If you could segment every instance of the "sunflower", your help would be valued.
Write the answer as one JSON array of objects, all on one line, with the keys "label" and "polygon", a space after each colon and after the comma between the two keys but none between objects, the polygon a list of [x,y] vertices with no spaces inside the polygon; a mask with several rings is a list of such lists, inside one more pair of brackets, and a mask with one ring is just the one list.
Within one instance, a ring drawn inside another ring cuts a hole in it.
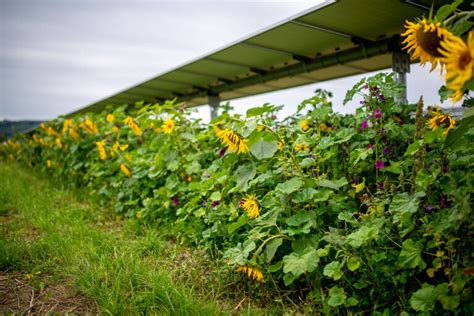
[{"label": "sunflower", "polygon": [[73,124],[73,123],[72,119],[66,119],[63,124],[63,128],[62,131],[63,133],[67,133],[69,130],[70,129],[72,128]]},{"label": "sunflower", "polygon": [[248,152],[247,140],[232,130],[227,128],[225,129],[221,129],[218,124],[217,126],[213,127],[217,137],[220,138],[222,143],[227,146],[230,151],[234,152],[239,154]]},{"label": "sunflower", "polygon": [[103,141],[98,141],[100,142],[96,142],[96,144],[98,148],[99,152],[99,156],[101,160],[106,160],[107,158],[107,156],[105,146],[105,142]]},{"label": "sunflower", "polygon": [[443,132],[443,134],[447,134],[450,129],[454,128],[456,122],[455,121],[449,114],[445,114],[441,112],[438,110],[433,110],[431,115],[432,117],[427,123],[427,127],[431,129],[431,130],[435,130],[440,127],[443,127],[447,129]]},{"label": "sunflower", "polygon": [[461,90],[466,82],[468,82],[472,77],[474,65],[474,31],[470,31],[468,37],[467,44],[461,38],[454,36],[442,41],[441,44],[442,48],[439,52],[445,57],[441,58],[441,62],[444,63],[446,70],[446,85],[448,89],[455,92],[449,96],[455,101],[459,101],[462,97],[463,93]]},{"label": "sunflower", "polygon": [[131,174],[130,170],[128,169],[126,165],[122,163],[121,165],[120,163],[120,169],[125,176],[129,177]]},{"label": "sunflower", "polygon": [[259,208],[256,197],[253,193],[252,195],[248,195],[244,198],[241,199],[240,204],[242,208],[246,211],[249,218],[255,218],[260,216]]},{"label": "sunflower", "polygon": [[63,148],[63,146],[59,137],[57,138],[56,139],[56,143],[58,147],[59,148]]},{"label": "sunflower", "polygon": [[443,56],[439,50],[441,47],[441,42],[453,36],[448,30],[441,26],[441,23],[437,22],[436,24],[425,19],[422,20],[415,23],[407,21],[405,25],[406,31],[400,35],[406,37],[402,44],[406,44],[405,48],[411,55],[411,59],[414,60],[419,58],[421,65],[425,65],[429,61],[432,65],[430,72],[435,69]]},{"label": "sunflower", "polygon": [[129,117],[125,118],[123,122],[131,128],[133,133],[138,136],[141,136],[142,134],[142,132],[140,128],[136,122],[134,121],[132,117],[128,116]]},{"label": "sunflower", "polygon": [[236,272],[242,272],[246,273],[248,277],[256,280],[257,281],[263,281],[263,273],[260,271],[258,269],[246,266],[238,265]]},{"label": "sunflower", "polygon": [[108,114],[106,117],[106,121],[109,122],[113,122],[115,117],[114,116],[113,114]]},{"label": "sunflower", "polygon": [[304,131],[306,131],[310,128],[310,124],[308,120],[304,120],[300,121],[300,125],[299,123],[301,129]]},{"label": "sunflower", "polygon": [[310,150],[310,146],[307,144],[295,144],[295,146],[294,147],[297,152],[301,152],[308,151]]},{"label": "sunflower", "polygon": [[170,118],[168,118],[161,127],[164,133],[169,134],[171,134],[175,126],[175,121]]},{"label": "sunflower", "polygon": [[52,163],[51,160],[47,160],[46,163],[47,163],[47,167],[50,168],[52,167]]}]

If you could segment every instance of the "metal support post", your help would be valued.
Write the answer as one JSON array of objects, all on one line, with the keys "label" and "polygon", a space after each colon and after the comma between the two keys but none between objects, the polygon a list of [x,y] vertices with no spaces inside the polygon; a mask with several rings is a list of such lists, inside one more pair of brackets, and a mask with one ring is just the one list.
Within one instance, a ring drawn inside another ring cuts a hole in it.
[{"label": "metal support post", "polygon": [[220,102],[221,101],[219,96],[217,95],[209,95],[208,98],[208,103],[210,107],[210,110],[211,120],[216,117],[218,113],[218,109]]},{"label": "metal support post", "polygon": [[406,74],[410,72],[410,59],[409,55],[403,52],[392,52],[392,69],[395,73],[395,80],[404,87],[400,97],[395,101],[399,104],[408,104],[407,95],[407,78]]}]

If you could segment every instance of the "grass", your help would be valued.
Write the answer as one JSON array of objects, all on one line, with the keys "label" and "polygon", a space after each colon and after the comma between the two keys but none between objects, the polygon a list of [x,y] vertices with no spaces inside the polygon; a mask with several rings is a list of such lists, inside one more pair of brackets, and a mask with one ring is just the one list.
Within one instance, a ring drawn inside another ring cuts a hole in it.
[{"label": "grass", "polygon": [[35,271],[49,277],[41,282],[66,283],[90,301],[93,309],[105,314],[143,314],[210,315],[235,313],[244,314],[264,314],[277,312],[270,309],[261,309],[242,287],[243,282],[225,272],[198,250],[191,251],[180,245],[164,240],[157,229],[138,224],[136,220],[122,220],[114,218],[112,214],[90,203],[79,200],[76,192],[59,189],[54,183],[39,177],[13,163],[0,163],[0,217],[1,225],[0,248],[0,271],[22,271],[35,275],[31,282],[36,278]]}]

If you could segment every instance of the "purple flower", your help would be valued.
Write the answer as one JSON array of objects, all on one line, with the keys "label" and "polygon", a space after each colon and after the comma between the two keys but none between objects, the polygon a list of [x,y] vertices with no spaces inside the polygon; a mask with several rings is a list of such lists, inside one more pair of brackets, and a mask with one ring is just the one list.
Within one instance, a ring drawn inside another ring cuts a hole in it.
[{"label": "purple flower", "polygon": [[443,164],[441,168],[442,173],[446,173],[450,170],[449,169],[448,165],[444,164]]},{"label": "purple flower", "polygon": [[172,202],[175,207],[179,205],[180,202],[177,196],[175,196],[172,198]]},{"label": "purple flower", "polygon": [[371,117],[373,118],[377,118],[377,119],[381,118],[382,114],[383,113],[379,110],[381,109],[377,109],[375,110],[371,113]]},{"label": "purple flower", "polygon": [[441,207],[446,208],[450,208],[451,206],[450,202],[445,198],[447,197],[442,196],[439,198],[439,202],[441,206]]},{"label": "purple flower", "polygon": [[385,103],[386,100],[383,94],[380,94],[379,97],[380,101],[384,103]]},{"label": "purple flower", "polygon": [[220,150],[218,154],[220,156],[218,157],[223,157],[226,152],[226,149],[224,148]]},{"label": "purple flower", "polygon": [[363,87],[364,89],[368,89],[368,85],[366,82]]},{"label": "purple flower", "polygon": [[378,169],[383,169],[384,167],[384,161],[382,160],[377,160],[375,164],[377,170]]},{"label": "purple flower", "polygon": [[389,155],[391,153],[391,149],[388,147],[384,147],[384,150],[383,151],[385,155]]},{"label": "purple flower", "polygon": [[370,143],[367,145],[368,150],[369,149],[373,149],[374,145]]},{"label": "purple flower", "polygon": [[214,201],[213,201],[211,205],[212,207],[213,208],[214,208],[220,204],[220,201],[218,200]]},{"label": "purple flower", "polygon": [[384,183],[382,182],[378,183],[377,184],[377,189],[382,190],[384,189]]},{"label": "purple flower", "polygon": [[361,104],[365,104],[365,100],[361,100],[360,103]]},{"label": "purple flower", "polygon": [[201,204],[202,206],[206,206],[207,204],[206,200],[205,202],[204,200]]},{"label": "purple flower", "polygon": [[430,205],[426,207],[426,209],[428,212],[432,212],[435,208],[436,207]]},{"label": "purple flower", "polygon": [[367,120],[363,120],[362,125],[361,124],[362,129],[366,129],[368,126],[368,121]]}]

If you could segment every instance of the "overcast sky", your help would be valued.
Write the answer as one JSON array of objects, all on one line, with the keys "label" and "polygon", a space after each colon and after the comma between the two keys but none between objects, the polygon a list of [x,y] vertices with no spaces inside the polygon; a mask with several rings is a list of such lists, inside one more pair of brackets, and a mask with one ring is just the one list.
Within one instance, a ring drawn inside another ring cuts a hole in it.
[{"label": "overcast sky", "polygon": [[[311,7],[322,1],[220,1],[100,0],[0,0],[1,63],[0,68],[0,119],[50,119],[85,106],[172,68]],[[356,104],[346,107],[340,106],[345,92],[362,76],[357,76],[231,101],[237,110],[243,113],[248,108],[267,102],[286,105],[283,115],[292,115],[299,101],[311,96],[315,88],[324,88],[334,92],[335,109],[344,112],[353,110]],[[422,93],[427,104],[440,103],[436,93],[442,82],[437,72],[431,74],[426,70],[412,65],[412,71],[408,78],[408,99],[414,103]],[[207,118],[209,109],[203,108],[196,115]]]}]

